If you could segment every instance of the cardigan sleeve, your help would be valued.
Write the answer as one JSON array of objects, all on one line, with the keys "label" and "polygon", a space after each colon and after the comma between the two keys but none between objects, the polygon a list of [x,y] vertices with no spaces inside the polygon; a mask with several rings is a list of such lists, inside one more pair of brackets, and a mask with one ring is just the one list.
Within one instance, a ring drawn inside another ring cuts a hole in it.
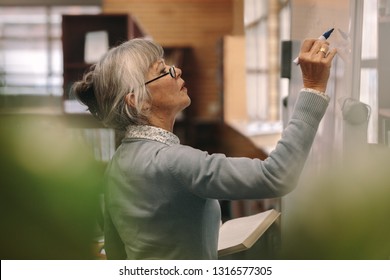
[{"label": "cardigan sleeve", "polygon": [[301,91],[291,118],[275,148],[266,160],[243,158],[229,158],[222,154],[210,154],[182,145],[174,145],[166,149],[166,162],[173,176],[180,186],[201,197],[219,199],[259,199],[283,196],[292,190],[296,185],[308,155],[320,122],[327,108],[328,100],[316,94],[306,91]]}]

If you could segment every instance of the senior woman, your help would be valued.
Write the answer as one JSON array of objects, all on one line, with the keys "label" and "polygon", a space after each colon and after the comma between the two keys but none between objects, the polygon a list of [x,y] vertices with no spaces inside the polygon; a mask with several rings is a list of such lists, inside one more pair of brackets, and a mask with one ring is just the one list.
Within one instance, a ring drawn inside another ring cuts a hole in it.
[{"label": "senior woman", "polygon": [[132,39],[112,49],[79,81],[74,84],[73,90],[80,101],[87,105],[91,113],[108,127],[125,131],[125,137],[109,164],[106,173],[105,206],[105,248],[108,259],[217,259],[217,247],[220,222],[220,209],[218,200],[251,199],[273,198],[285,195],[295,187],[320,122],[326,110],[329,101],[325,93],[332,61],[337,50],[327,52],[328,43],[313,39],[303,41],[299,58],[303,77],[303,88],[299,95],[293,114],[275,149],[266,160],[243,158],[229,158],[222,154],[211,154],[180,144],[178,137],[172,134],[176,115],[191,104],[180,69],[164,63],[162,47],[151,41],[143,39]]}]

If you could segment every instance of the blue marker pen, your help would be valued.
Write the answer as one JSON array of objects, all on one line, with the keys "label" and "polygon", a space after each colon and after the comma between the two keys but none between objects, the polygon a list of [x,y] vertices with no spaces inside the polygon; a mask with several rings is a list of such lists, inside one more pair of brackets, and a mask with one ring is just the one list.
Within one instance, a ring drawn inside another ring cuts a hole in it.
[{"label": "blue marker pen", "polygon": [[[322,34],[318,39],[318,40],[322,40],[324,41],[328,39],[333,31],[334,31],[334,28],[331,29]],[[299,57],[295,58],[293,62],[297,65],[299,65]]]}]

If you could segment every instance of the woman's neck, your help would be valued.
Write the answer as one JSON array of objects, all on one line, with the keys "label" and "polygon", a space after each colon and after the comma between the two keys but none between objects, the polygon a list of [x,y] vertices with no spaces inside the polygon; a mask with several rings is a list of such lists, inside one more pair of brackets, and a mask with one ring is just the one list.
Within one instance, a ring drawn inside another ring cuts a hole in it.
[{"label": "woman's neck", "polygon": [[158,127],[168,131],[173,132],[174,122],[175,124],[175,118],[165,118],[154,115],[149,116],[149,120],[150,124],[156,127]]}]

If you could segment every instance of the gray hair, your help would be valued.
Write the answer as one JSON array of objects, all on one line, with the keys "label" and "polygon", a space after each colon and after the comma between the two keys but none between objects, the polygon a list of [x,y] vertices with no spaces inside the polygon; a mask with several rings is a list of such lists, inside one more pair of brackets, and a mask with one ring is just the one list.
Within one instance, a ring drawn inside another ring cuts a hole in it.
[{"label": "gray hair", "polygon": [[[128,125],[148,124],[148,110],[144,109],[144,104],[152,99],[150,94],[144,84],[146,76],[150,68],[154,63],[163,58],[164,53],[161,46],[149,40],[143,39],[132,39],[116,47],[111,49],[101,58],[99,62],[92,66],[89,72],[85,74],[82,80],[77,82],[72,86],[72,90],[80,101],[88,106],[89,111],[96,117],[103,122],[105,126],[121,130],[125,130]],[[134,95],[135,99],[134,107],[130,106],[126,103],[126,97],[129,93]]]}]

